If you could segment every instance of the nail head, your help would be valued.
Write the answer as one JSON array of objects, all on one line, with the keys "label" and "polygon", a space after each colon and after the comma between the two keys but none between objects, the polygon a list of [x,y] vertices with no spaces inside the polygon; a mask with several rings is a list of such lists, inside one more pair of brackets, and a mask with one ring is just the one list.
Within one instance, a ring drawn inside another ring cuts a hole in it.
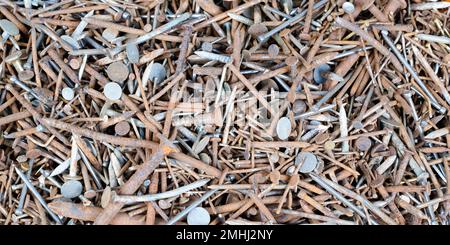
[{"label": "nail head", "polygon": [[288,139],[288,138],[291,133],[291,123],[288,117],[283,117],[281,118],[280,118],[277,124],[276,131],[279,139],[284,140]]},{"label": "nail head", "polygon": [[369,149],[370,148],[372,143],[369,137],[363,136],[361,137],[359,137],[355,142],[356,147],[361,151],[365,151]]},{"label": "nail head", "polygon": [[[299,172],[304,173],[309,173],[313,171],[317,166],[318,162],[317,158],[313,153],[307,152],[300,152],[296,157],[295,161],[295,165],[297,165],[302,163],[302,165],[299,170]],[[303,164],[302,162],[303,160]]]},{"label": "nail head", "polygon": [[109,42],[111,42],[118,36],[119,32],[117,29],[110,28],[106,28],[102,33],[102,37],[105,39]]},{"label": "nail head", "polygon": [[270,153],[269,156],[268,155],[270,161],[274,163],[278,162],[280,158],[279,154],[275,153]]},{"label": "nail head", "polygon": [[306,111],[306,104],[303,100],[299,100],[299,99],[295,101],[293,105],[292,112],[293,110],[294,114],[300,114]]},{"label": "nail head", "polygon": [[321,73],[327,72],[331,70],[331,67],[327,64],[321,64],[323,65],[319,65],[316,69],[315,67],[313,74],[313,78],[316,84],[323,84],[327,79],[321,75],[323,74]]},{"label": "nail head", "polygon": [[84,197],[88,199],[92,199],[96,197],[97,195],[96,191],[92,190],[88,190],[84,193]]},{"label": "nail head", "polygon": [[190,225],[208,225],[210,222],[210,216],[208,212],[205,208],[199,207],[197,207],[190,211],[187,217],[187,223]]},{"label": "nail head", "polygon": [[356,7],[352,4],[354,3],[348,2],[344,2],[346,3],[343,3],[342,7],[345,13],[350,14],[352,14],[354,12],[355,8]]},{"label": "nail head", "polygon": [[23,54],[23,51],[21,50],[18,50],[14,51],[9,55],[5,58],[5,62],[8,63],[14,62],[15,61],[21,58]]},{"label": "nail head", "polygon": [[335,147],[335,143],[332,141],[326,141],[324,144],[324,149],[327,150],[333,150]]},{"label": "nail head", "polygon": [[254,36],[258,36],[263,34],[267,32],[268,32],[268,30],[266,26],[264,24],[260,23],[255,23],[249,27],[247,31],[250,35]]},{"label": "nail head", "polygon": [[62,185],[61,190],[61,194],[66,198],[70,198],[68,199],[74,198],[80,195],[81,195],[83,187],[81,183],[79,181],[75,180],[69,180]]},{"label": "nail head", "polygon": [[126,80],[129,74],[129,71],[127,66],[122,62],[115,62],[111,64],[110,64],[107,69],[107,74],[110,79],[114,82],[121,83]]},{"label": "nail head", "polygon": [[81,66],[80,59],[76,58],[71,58],[69,61],[69,65],[72,69],[76,70],[80,68],[80,67]]},{"label": "nail head", "polygon": [[171,202],[167,200],[160,200],[158,201],[158,205],[161,209],[165,210],[171,208],[172,206]]},{"label": "nail head", "polygon": [[151,180],[150,179],[146,179],[145,181],[144,179],[143,186],[146,187],[150,186],[151,182]]},{"label": "nail head", "polygon": [[144,31],[146,32],[150,32],[152,29],[152,25],[150,24],[145,24],[143,28]]},{"label": "nail head", "polygon": [[112,82],[110,82],[105,85],[104,90],[103,92],[107,99],[112,100],[118,100],[121,98],[122,94],[122,89],[118,83]]},{"label": "nail head", "polygon": [[137,64],[139,61],[139,51],[137,45],[133,44],[127,44],[126,47],[127,59],[128,57],[129,62],[133,64]]},{"label": "nail head", "polygon": [[2,28],[7,34],[11,36],[15,36],[19,34],[19,30],[16,25],[12,22],[6,19],[2,19],[1,21],[0,19],[0,28]]},{"label": "nail head", "polygon": [[16,160],[18,161],[16,162],[22,163],[27,161],[27,159],[26,155],[19,155],[20,156],[17,156]]},{"label": "nail head", "polygon": [[270,57],[274,57],[278,55],[279,53],[279,47],[275,44],[271,44],[268,48],[268,53]]},{"label": "nail head", "polygon": [[118,123],[117,123],[114,128],[117,135],[122,136],[127,135],[130,130],[130,124],[126,121],[122,121]]},{"label": "nail head", "polygon": [[164,66],[162,64],[158,63],[154,63],[149,65],[152,66],[149,68],[150,70],[148,79],[153,82],[157,81],[157,83],[163,82],[166,76],[166,70]]},{"label": "nail head", "polygon": [[285,61],[286,65],[290,66],[294,66],[297,65],[298,61],[298,58],[294,56],[291,56],[287,57]]},{"label": "nail head", "polygon": [[22,81],[27,81],[31,80],[34,76],[34,72],[31,70],[24,70],[18,73],[18,78]]},{"label": "nail head", "polygon": [[74,90],[72,88],[66,87],[64,88],[63,88],[61,93],[63,98],[68,101],[72,100],[74,97]]}]

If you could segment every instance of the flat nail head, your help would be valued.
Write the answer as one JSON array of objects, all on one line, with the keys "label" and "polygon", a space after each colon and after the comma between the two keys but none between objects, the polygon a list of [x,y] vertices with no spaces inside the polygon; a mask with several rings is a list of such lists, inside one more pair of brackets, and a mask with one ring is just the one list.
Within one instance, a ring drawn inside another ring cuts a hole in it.
[{"label": "flat nail head", "polygon": [[107,74],[110,79],[114,82],[121,83],[126,80],[129,74],[129,71],[127,66],[122,62],[115,62],[111,64],[110,64],[107,69]]},{"label": "flat nail head", "polygon": [[319,65],[316,69],[315,67],[313,74],[313,78],[316,84],[321,84],[325,83],[327,79],[321,75],[324,74],[322,73],[328,72],[332,69],[331,68],[330,66],[326,64],[321,64],[323,65]]},{"label": "flat nail head", "polygon": [[363,136],[361,137],[359,137],[355,142],[356,147],[361,151],[365,151],[369,149],[370,148],[372,143],[369,137]]},{"label": "flat nail head", "polygon": [[158,205],[161,209],[165,210],[171,208],[171,206],[172,206],[170,201],[166,200],[160,200],[158,201]]},{"label": "flat nail head", "polygon": [[259,23],[258,23],[251,25],[248,29],[248,33],[253,36],[258,36],[263,34],[267,32],[268,31],[267,27],[263,24]]},{"label": "flat nail head", "polygon": [[80,195],[81,195],[83,188],[82,184],[79,181],[75,180],[69,180],[62,185],[61,190],[61,194],[66,198],[70,198],[68,199],[74,198]]},{"label": "flat nail head", "polygon": [[19,34],[19,30],[16,25],[12,22],[6,19],[2,19],[1,21],[0,19],[0,28],[4,30],[5,32],[11,36],[15,36]]},{"label": "flat nail head", "polygon": [[281,118],[280,118],[277,124],[276,131],[279,139],[284,140],[288,139],[288,138],[291,133],[291,123],[288,117],[283,117]]},{"label": "flat nail head", "polygon": [[149,76],[149,80],[154,81],[158,81],[158,83],[163,82],[166,76],[166,70],[164,66],[162,64],[158,63],[154,63],[152,64],[151,64]]},{"label": "flat nail head", "polygon": [[26,155],[19,155],[16,159],[17,162],[22,163],[26,162],[27,160],[27,159]]},{"label": "flat nail head", "polygon": [[324,144],[324,149],[327,150],[333,150],[335,147],[335,143],[332,141],[326,141]]},{"label": "flat nail head", "polygon": [[270,57],[274,57],[278,55],[279,53],[279,47],[275,44],[271,44],[268,48],[268,53]]},{"label": "flat nail head", "polygon": [[290,66],[294,66],[297,65],[298,61],[298,58],[294,56],[291,56],[287,57],[285,61],[286,65]]},{"label": "flat nail head", "polygon": [[293,105],[293,109],[291,110],[293,110],[294,114],[298,114],[302,113],[306,111],[306,103],[302,100],[299,99],[295,101]]},{"label": "flat nail head", "polygon": [[80,68],[81,64],[79,59],[75,58],[73,58],[69,60],[69,65],[72,69],[76,70]]},{"label": "flat nail head", "polygon": [[302,160],[303,162],[303,163],[299,170],[299,172],[304,173],[308,173],[313,172],[316,167],[318,163],[317,157],[312,153],[308,152],[300,152],[296,157],[295,161],[295,165],[301,164]]},{"label": "flat nail head", "polygon": [[121,98],[122,94],[122,89],[118,83],[112,82],[110,82],[105,85],[104,90],[103,92],[107,99],[112,100],[118,100]]},{"label": "flat nail head", "polygon": [[152,29],[152,25],[150,24],[145,24],[143,28],[144,31],[146,32],[150,32]]},{"label": "flat nail head", "polygon": [[280,158],[281,157],[277,154],[276,153],[272,154],[269,154],[269,160],[273,162],[278,162]]},{"label": "flat nail head", "polygon": [[92,199],[97,196],[97,195],[96,191],[92,190],[89,190],[84,193],[84,197],[88,199]]},{"label": "flat nail head", "polygon": [[343,9],[345,13],[350,14],[352,14],[354,12],[355,8],[356,7],[352,4],[354,3],[349,2],[345,2],[344,4],[343,2],[342,9]]},{"label": "flat nail head", "polygon": [[21,50],[18,50],[14,51],[9,55],[5,58],[5,62],[8,63],[14,62],[15,61],[21,58],[23,54],[23,51]]},{"label": "flat nail head", "polygon": [[75,94],[74,95],[74,91],[73,89],[69,87],[64,87],[66,88],[63,88],[61,93],[63,98],[68,101],[72,100],[73,99]]},{"label": "flat nail head", "polygon": [[139,61],[139,51],[137,45],[133,44],[127,44],[126,47],[127,59],[128,57],[129,62],[133,64],[137,64]]},{"label": "flat nail head", "polygon": [[143,186],[146,187],[150,186],[151,182],[151,180],[147,179],[145,181],[144,179]]},{"label": "flat nail head", "polygon": [[187,223],[190,225],[208,225],[210,222],[210,216],[208,212],[205,208],[200,207],[196,207],[192,211],[191,210],[187,216]]},{"label": "flat nail head", "polygon": [[122,121],[118,123],[117,123],[114,128],[117,135],[122,136],[127,135],[130,130],[130,124],[126,121]]},{"label": "flat nail head", "polygon": [[34,76],[34,72],[31,70],[25,70],[18,73],[18,78],[22,81],[27,81],[31,80]]},{"label": "flat nail head", "polygon": [[102,37],[105,39],[109,42],[111,42],[118,36],[119,32],[117,29],[110,28],[106,28],[102,33]]}]

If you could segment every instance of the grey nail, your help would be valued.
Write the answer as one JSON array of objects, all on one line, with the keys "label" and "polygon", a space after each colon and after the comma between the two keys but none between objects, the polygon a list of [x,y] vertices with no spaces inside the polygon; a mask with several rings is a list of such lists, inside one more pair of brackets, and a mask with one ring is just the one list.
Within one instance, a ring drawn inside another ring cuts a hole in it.
[{"label": "grey nail", "polygon": [[15,170],[18,175],[27,186],[30,190],[32,193],[41,204],[48,213],[49,213],[53,220],[59,224],[62,224],[62,222],[57,215],[54,214],[48,206],[44,199],[43,198],[32,184],[24,174],[16,167],[15,166]]}]

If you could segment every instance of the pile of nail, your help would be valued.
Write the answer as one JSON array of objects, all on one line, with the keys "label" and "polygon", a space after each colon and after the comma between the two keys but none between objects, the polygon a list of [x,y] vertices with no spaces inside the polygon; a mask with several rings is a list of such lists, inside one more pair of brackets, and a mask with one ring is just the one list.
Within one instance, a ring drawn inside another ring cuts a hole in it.
[{"label": "pile of nail", "polygon": [[0,219],[0,224],[10,225],[61,224],[128,224],[151,225],[174,224],[203,225],[272,224],[324,224],[355,225],[396,224],[448,225],[450,220],[449,170],[450,132],[450,83],[450,1],[364,0],[345,1],[341,0],[239,0],[227,1],[197,0],[151,1],[79,0],[48,1],[24,0],[20,1],[0,1]]}]

